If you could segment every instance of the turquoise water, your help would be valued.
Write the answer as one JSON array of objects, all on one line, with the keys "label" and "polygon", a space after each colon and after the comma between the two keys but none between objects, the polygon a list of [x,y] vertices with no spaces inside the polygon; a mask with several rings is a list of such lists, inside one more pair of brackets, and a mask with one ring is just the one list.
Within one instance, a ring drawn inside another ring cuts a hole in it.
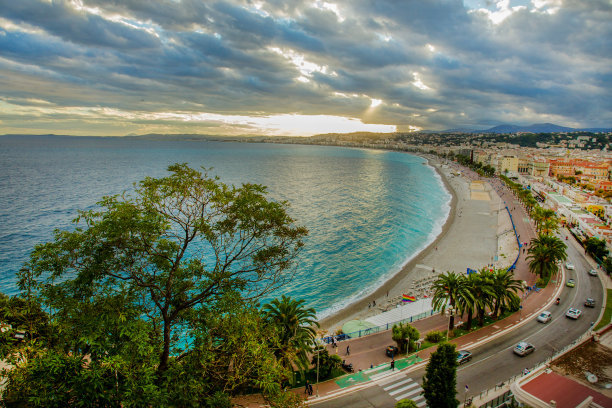
[{"label": "turquoise water", "polygon": [[9,294],[17,293],[15,275],[35,244],[51,239],[54,228],[67,229],[79,209],[91,209],[100,197],[132,189],[132,184],[148,176],[164,176],[168,164],[186,162],[193,166],[214,167],[213,171],[224,183],[237,184],[247,182],[267,185],[272,199],[290,201],[290,214],[310,231],[299,260],[295,278],[274,295],[285,294],[305,299],[322,317],[375,290],[438,235],[450,209],[450,194],[445,190],[439,177],[423,159],[405,153],[333,147],[239,143],[147,141],[115,138],[0,137],[0,290]]}]

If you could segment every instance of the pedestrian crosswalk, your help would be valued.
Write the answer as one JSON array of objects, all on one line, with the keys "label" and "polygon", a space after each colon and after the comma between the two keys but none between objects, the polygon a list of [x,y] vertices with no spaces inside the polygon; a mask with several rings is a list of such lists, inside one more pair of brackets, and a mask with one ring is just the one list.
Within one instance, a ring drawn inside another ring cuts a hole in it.
[{"label": "pedestrian crosswalk", "polygon": [[410,399],[415,402],[418,407],[422,408],[426,407],[426,403],[425,398],[421,394],[423,391],[422,387],[412,379],[401,373],[398,374],[381,378],[377,381],[379,386],[391,396],[398,401],[404,399]]}]

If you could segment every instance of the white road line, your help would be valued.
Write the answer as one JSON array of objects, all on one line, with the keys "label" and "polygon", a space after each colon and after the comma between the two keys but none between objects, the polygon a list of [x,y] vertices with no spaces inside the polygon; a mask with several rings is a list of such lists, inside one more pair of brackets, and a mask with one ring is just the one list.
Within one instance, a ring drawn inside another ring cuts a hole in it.
[{"label": "white road line", "polygon": [[399,387],[399,386],[413,381],[411,380],[413,379],[407,378],[405,380],[401,381],[385,387],[382,388],[386,391],[387,391],[391,389]]},{"label": "white road line", "polygon": [[409,385],[398,389],[393,391],[389,392],[389,395],[395,395],[414,388],[417,387],[419,387],[419,384],[415,382],[413,382],[413,383]]},{"label": "white road line", "polygon": [[393,397],[397,400],[406,399],[404,398],[409,398],[416,402],[416,400],[420,399],[424,399],[423,398],[420,394],[423,390],[419,387],[418,389],[411,390],[411,391],[405,394]]}]

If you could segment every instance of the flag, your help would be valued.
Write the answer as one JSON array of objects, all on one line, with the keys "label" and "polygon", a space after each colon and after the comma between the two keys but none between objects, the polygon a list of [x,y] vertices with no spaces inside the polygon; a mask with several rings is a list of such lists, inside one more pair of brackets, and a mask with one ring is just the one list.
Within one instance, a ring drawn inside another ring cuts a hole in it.
[{"label": "flag", "polygon": [[416,297],[407,295],[408,294],[403,294],[402,301],[405,302],[412,302],[416,301]]}]

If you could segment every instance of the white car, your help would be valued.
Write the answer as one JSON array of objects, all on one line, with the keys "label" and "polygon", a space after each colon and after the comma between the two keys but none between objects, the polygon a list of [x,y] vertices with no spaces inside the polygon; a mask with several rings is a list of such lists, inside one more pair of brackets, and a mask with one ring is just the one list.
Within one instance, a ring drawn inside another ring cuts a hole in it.
[{"label": "white car", "polygon": [[576,320],[577,319],[581,316],[581,310],[573,308],[570,308],[566,313],[566,317]]},{"label": "white car", "polygon": [[551,312],[547,311],[544,311],[538,315],[537,320],[538,321],[542,323],[546,323],[550,321],[552,317],[552,316]]},{"label": "white car", "polygon": [[569,270],[573,270],[575,269],[574,265],[570,262],[567,262],[565,266],[567,267],[565,268]]}]

